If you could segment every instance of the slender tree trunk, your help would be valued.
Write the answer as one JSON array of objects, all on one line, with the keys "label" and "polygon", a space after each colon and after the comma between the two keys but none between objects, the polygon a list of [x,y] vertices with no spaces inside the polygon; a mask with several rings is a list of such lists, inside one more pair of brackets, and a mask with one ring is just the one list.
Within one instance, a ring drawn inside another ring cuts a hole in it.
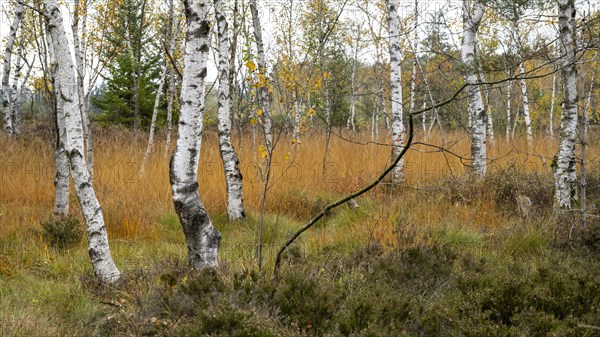
[{"label": "slender tree trunk", "polygon": [[25,58],[24,60],[28,67],[25,75],[21,83],[18,94],[17,94],[15,111],[19,112],[15,114],[16,125],[21,125],[21,109],[23,105],[25,98],[25,93],[26,85],[30,77],[31,73],[33,69],[33,60],[29,64]]},{"label": "slender tree trunk", "polygon": [[554,73],[552,79],[552,90],[550,106],[549,115],[549,126],[548,133],[549,131],[549,136],[552,137],[554,136],[554,110],[555,106],[556,86],[556,73]]},{"label": "slender tree trunk", "polygon": [[17,108],[18,92],[18,86],[20,79],[21,75],[22,65],[23,43],[23,38],[22,40],[18,43],[17,54],[17,58],[15,64],[14,76],[13,79],[10,92],[11,92],[10,106],[9,110],[11,114],[11,120],[13,127],[13,131],[16,136],[20,133],[20,117],[19,119],[20,112]]},{"label": "slender tree trunk", "polygon": [[195,268],[200,269],[218,266],[218,251],[221,235],[213,226],[209,216],[200,198],[198,187],[198,169],[201,146],[202,129],[205,106],[204,88],[207,71],[207,62],[209,51],[209,37],[211,24],[208,18],[209,5],[206,0],[184,0],[187,30],[181,97],[181,109],[176,147],[171,160],[170,169],[170,181],[172,189],[174,205],[183,228],[187,243],[189,264]]},{"label": "slender tree trunk", "polygon": [[357,32],[357,36],[354,51],[354,56],[352,65],[351,82],[350,110],[350,113],[347,122],[347,129],[352,129],[353,133],[356,131],[355,122],[355,106],[356,84],[356,76],[357,66],[358,62],[357,61],[361,29],[359,25]]},{"label": "slender tree trunk", "polygon": [[486,146],[486,112],[483,103],[480,90],[476,86],[477,81],[476,68],[475,52],[478,28],[484,13],[484,7],[479,3],[474,3],[471,12],[469,0],[463,0],[463,15],[464,29],[462,43],[461,53],[465,74],[465,81],[468,85],[467,89],[468,101],[468,111],[471,121],[471,145],[472,167],[473,172],[479,176],[485,176],[486,172],[487,149]]},{"label": "slender tree trunk", "polygon": [[140,93],[141,79],[142,75],[141,72],[142,66],[141,62],[142,54],[142,41],[143,33],[145,29],[145,11],[147,0],[142,0],[141,10],[140,17],[141,15],[140,21],[139,34],[138,32],[136,63],[137,67],[136,72],[134,92],[134,139],[134,144],[138,143],[137,142],[137,132],[140,127],[141,123],[140,110]]},{"label": "slender tree trunk", "polygon": [[10,29],[5,48],[3,71],[2,78],[2,103],[4,127],[6,134],[10,135],[14,135],[14,127],[12,122],[13,118],[12,119],[13,114],[10,108],[12,99],[13,99],[12,94],[9,88],[9,81],[11,69],[11,59],[17,33],[17,31],[20,25],[23,13],[24,5],[20,2],[16,2],[15,13]]},{"label": "slender tree trunk", "polygon": [[266,56],[265,56],[261,25],[256,0],[250,0],[249,4],[252,17],[254,37],[257,49],[258,59],[258,67],[259,73],[264,79],[264,84],[258,88],[259,96],[259,105],[262,109],[263,117],[263,125],[265,142],[265,146],[269,157],[271,156],[272,147],[273,145],[272,124],[271,115],[270,98],[266,82],[267,72]]},{"label": "slender tree trunk", "polygon": [[145,172],[146,165],[151,153],[154,146],[154,135],[156,127],[156,123],[159,109],[165,81],[168,70],[168,64],[165,56],[163,67],[159,84],[155,98],[152,117],[151,120],[151,124],[149,132],[149,137],[145,153],[140,170],[141,175]]},{"label": "slender tree trunk", "polygon": [[511,110],[512,90],[512,81],[508,81],[507,86],[507,101],[506,110],[507,114],[506,121],[506,141],[508,144],[510,140],[511,126]]},{"label": "slender tree trunk", "polygon": [[530,153],[533,148],[533,134],[530,114],[528,93],[526,80],[525,78],[526,74],[524,62],[521,62],[520,67],[520,73],[522,77],[521,82],[521,86],[523,101],[523,113],[525,121],[527,134],[528,145],[528,149]]},{"label": "slender tree trunk", "polygon": [[57,62],[55,90],[62,103],[65,122],[65,137],[64,142],[78,199],[86,222],[89,246],[88,250],[95,274],[103,282],[111,283],[117,281],[121,276],[112,259],[108,243],[108,238],[101,208],[94,191],[90,174],[86,166],[84,155],[84,140],[83,129],[77,89],[72,85],[76,82],[74,65],[63,24],[62,15],[55,0],[44,0],[46,15],[49,21],[48,28],[48,33],[52,38],[53,49]]},{"label": "slender tree trunk", "polygon": [[[587,131],[589,122],[588,117],[588,107],[589,103],[587,103],[582,107],[580,133],[581,146],[580,165],[580,208],[581,224],[584,229],[587,225],[587,172],[586,159],[588,140],[588,135]],[[581,97],[585,98],[585,67],[583,63],[581,65],[581,80],[582,84],[581,86],[582,90]],[[595,76],[595,72],[592,72],[590,95],[594,85]]]},{"label": "slender tree trunk", "polygon": [[[173,64],[169,64],[168,69],[168,86],[167,93],[168,97],[167,112],[167,131],[165,145],[165,157],[168,156],[171,146],[171,142],[173,130],[173,110],[176,87],[175,74],[175,69]],[[175,23],[174,7],[173,0],[169,0],[169,51],[170,55],[175,54],[177,37],[179,36],[179,25]],[[176,27],[174,33],[173,30],[174,26]]]},{"label": "slender tree trunk", "polygon": [[489,99],[490,97],[490,92],[489,88],[487,84],[485,84],[486,80],[485,74],[480,60],[478,58],[477,63],[480,80],[482,82],[481,87],[484,100],[484,104],[487,116],[487,124],[486,126],[489,140],[491,144],[494,144],[495,140],[493,126],[493,122],[491,104]]},{"label": "slender tree trunk", "polygon": [[[83,129],[85,140],[85,150],[86,164],[92,178],[93,178],[93,139],[90,120],[88,110],[88,106],[86,103],[86,96],[84,92],[84,86],[85,70],[83,40],[85,37],[85,30],[87,14],[87,0],[84,0],[83,4],[81,4],[80,0],[75,0],[72,28],[75,54],[75,63],[77,75],[77,86],[80,110],[82,115]],[[79,33],[79,24],[82,7],[84,15],[82,22],[83,27],[81,37]]]},{"label": "slender tree trunk", "polygon": [[238,35],[240,31],[238,16],[239,14],[239,5],[238,0],[234,0],[232,18],[232,33],[230,53],[229,64],[229,87],[231,92],[231,96],[232,111],[231,116],[233,129],[237,129],[238,133],[238,148],[241,148],[241,142],[242,138],[241,133],[241,122],[238,97],[239,95],[237,88],[238,88],[237,77],[237,53]]},{"label": "slender tree trunk", "polygon": [[[63,102],[61,96],[56,94],[59,93],[55,91],[51,93],[52,98],[55,120],[54,118],[55,126],[56,138],[54,154],[55,164],[55,177],[54,181],[55,191],[53,214],[60,217],[69,215],[69,179],[70,175],[69,162],[65,148],[66,133],[65,118],[63,107]],[[51,78],[52,88],[56,88],[56,83],[58,83],[56,79],[57,62],[51,41],[51,36],[48,36],[49,43],[48,54],[49,52],[52,66]]]},{"label": "slender tree trunk", "polygon": [[557,208],[571,210],[576,194],[576,163],[575,148],[577,137],[577,129],[578,117],[577,112],[579,99],[578,90],[577,61],[577,49],[575,37],[576,23],[576,16],[574,0],[558,0],[559,36],[561,49],[562,75],[564,98],[561,120],[560,141],[554,167],[555,189],[555,202]]},{"label": "slender tree trunk", "polygon": [[[390,40],[389,43],[390,65],[391,107],[391,114],[392,118],[391,133],[392,149],[391,154],[392,162],[396,159],[402,151],[405,135],[405,130],[403,122],[402,85],[401,75],[402,69],[402,62],[400,52],[400,35],[399,31],[400,23],[397,0],[388,0],[387,2],[389,19],[388,20]],[[400,160],[392,172],[392,183],[400,183],[404,178],[404,161]]]},{"label": "slender tree trunk", "polygon": [[[415,0],[414,5],[414,22],[412,36],[412,52],[413,56],[412,69],[410,81],[410,103],[409,112],[410,114],[414,113],[415,109],[416,99],[416,86],[417,66],[418,62],[417,47],[418,46],[417,41],[418,17],[418,0]],[[425,133],[425,121],[423,118],[423,127]]]},{"label": "slender tree trunk", "polygon": [[239,159],[231,141],[231,119],[232,113],[231,104],[230,81],[230,44],[228,36],[228,25],[221,0],[214,0],[215,15],[218,27],[219,55],[218,69],[219,71],[219,98],[218,121],[218,130],[219,146],[225,174],[227,188],[228,214],[230,220],[237,220],[241,219],[245,216],[243,203],[242,176],[239,167]]}]

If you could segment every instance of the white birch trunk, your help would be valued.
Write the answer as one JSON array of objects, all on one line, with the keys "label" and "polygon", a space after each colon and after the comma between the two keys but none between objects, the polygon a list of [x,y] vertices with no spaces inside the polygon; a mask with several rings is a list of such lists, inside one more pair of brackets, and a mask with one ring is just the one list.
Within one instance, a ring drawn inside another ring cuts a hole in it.
[{"label": "white birch trunk", "polygon": [[521,62],[520,67],[521,82],[521,86],[523,101],[523,115],[525,120],[529,153],[533,148],[533,134],[531,122],[528,94],[526,79],[525,78],[526,74],[524,62]]},{"label": "white birch trunk", "polygon": [[356,131],[355,122],[355,105],[356,83],[356,76],[357,66],[358,62],[357,61],[359,45],[361,32],[360,26],[357,31],[357,35],[356,42],[354,50],[354,56],[352,65],[351,82],[350,110],[350,113],[347,122],[347,129],[352,129],[353,133]]},{"label": "white birch trunk", "polygon": [[141,175],[145,172],[146,165],[151,153],[154,146],[154,137],[156,126],[156,124],[159,108],[168,69],[167,61],[165,56],[163,67],[159,84],[155,98],[152,117],[151,118],[151,124],[149,132],[149,137],[145,153],[140,170]]},{"label": "white birch trunk", "polygon": [[[402,85],[401,74],[402,62],[400,52],[400,41],[399,30],[400,24],[397,0],[388,0],[387,3],[389,16],[388,21],[390,39],[389,43],[390,65],[391,105],[391,116],[392,121],[391,130],[391,135],[392,149],[391,156],[393,161],[398,157],[402,150],[405,136],[405,131],[403,123]],[[392,172],[392,183],[400,183],[404,177],[404,161],[401,159]]]},{"label": "white birch trunk", "polygon": [[[93,139],[90,121],[88,111],[88,106],[86,103],[86,96],[84,93],[84,86],[85,72],[84,55],[83,40],[85,37],[85,32],[87,13],[87,1],[85,0],[82,6],[79,0],[75,0],[74,7],[74,14],[72,27],[75,55],[75,64],[77,75],[77,87],[79,100],[79,104],[82,117],[83,126],[83,130],[85,138],[85,149],[86,165],[91,176],[93,179]],[[83,9],[83,29],[80,39],[79,28],[79,23],[81,12],[81,6]]]},{"label": "white birch trunk", "polygon": [[231,138],[231,126],[232,115],[230,85],[230,42],[228,36],[228,25],[221,0],[214,0],[215,15],[218,27],[219,55],[218,67],[219,73],[219,98],[218,121],[218,135],[220,152],[223,163],[227,189],[227,195],[228,215],[230,220],[238,220],[244,218],[245,215],[243,203],[242,176],[239,167],[239,160],[232,143]]},{"label": "white birch trunk", "polygon": [[[167,113],[167,117],[166,126],[167,130],[164,155],[167,157],[171,147],[171,142],[173,130],[173,108],[176,89],[175,72],[174,64],[169,64],[168,83],[167,96],[168,94]],[[179,36],[179,25],[175,23],[175,16],[174,12],[175,10],[173,0],[169,0],[169,39],[170,37],[169,46],[169,52],[171,55],[175,55],[177,37]],[[174,31],[174,26],[176,27]]]},{"label": "white birch trunk", "polygon": [[95,274],[103,282],[111,283],[118,280],[121,274],[113,262],[108,243],[108,238],[101,208],[94,191],[90,175],[86,166],[84,155],[84,140],[82,120],[77,89],[75,85],[76,81],[75,70],[67,38],[63,24],[62,15],[55,0],[44,0],[46,15],[48,19],[48,33],[52,38],[52,44],[57,63],[55,89],[62,102],[65,124],[65,132],[64,145],[70,164],[71,172],[75,188],[86,223],[89,246],[88,250]]},{"label": "white birch trunk", "polygon": [[13,131],[16,136],[20,133],[20,120],[19,116],[20,112],[17,108],[18,92],[18,86],[21,75],[22,66],[21,61],[22,61],[23,47],[23,38],[18,44],[17,53],[17,58],[15,64],[14,76],[13,79],[10,94],[11,92],[10,106],[9,110],[11,114],[11,122],[13,127]]},{"label": "white birch trunk", "polygon": [[486,172],[487,149],[486,146],[486,112],[483,103],[480,91],[476,85],[477,81],[476,69],[475,52],[478,28],[484,13],[484,6],[478,3],[474,3],[472,11],[469,9],[470,0],[463,0],[463,15],[464,29],[462,42],[461,53],[465,74],[465,81],[468,85],[467,89],[468,101],[468,113],[470,118],[472,169],[475,174],[479,176],[485,176]]},{"label": "white birch trunk", "polygon": [[[55,166],[55,176],[54,180],[55,192],[53,212],[54,216],[67,216],[69,213],[69,179],[70,175],[69,162],[65,148],[66,133],[65,120],[63,109],[63,102],[56,89],[53,95],[54,96],[53,105],[55,116],[55,122],[56,140],[54,152]],[[57,63],[50,34],[47,36],[48,44],[48,52],[51,65],[52,65],[50,74],[51,78],[52,87],[56,88],[55,83],[57,83],[56,77]]]},{"label": "white birch trunk", "polygon": [[[267,72],[266,56],[264,50],[264,45],[262,37],[262,32],[258,10],[256,3],[256,0],[250,0],[249,4],[252,17],[254,37],[257,49],[258,59],[258,66],[259,74],[264,77],[266,83]],[[262,109],[263,115],[263,128],[265,141],[265,145],[269,158],[271,154],[273,142],[270,100],[268,89],[265,82],[265,84],[258,88],[259,96],[259,105]]]},{"label": "white birch trunk", "polygon": [[577,138],[578,106],[579,99],[578,95],[577,56],[577,49],[575,37],[576,24],[574,0],[558,0],[559,36],[561,50],[561,54],[564,100],[562,107],[560,141],[554,167],[555,189],[555,205],[560,209],[572,209],[574,199],[576,195],[576,164],[575,147]]},{"label": "white birch trunk", "polygon": [[550,106],[549,117],[549,136],[552,137],[554,136],[554,110],[555,106],[556,86],[556,73],[557,72],[553,73],[552,84],[552,90]]},{"label": "white birch trunk", "polygon": [[508,81],[507,97],[506,114],[507,112],[506,121],[506,141],[508,144],[510,140],[511,128],[511,110],[512,90],[512,81]]},{"label": "white birch trunk", "polygon": [[181,222],[186,239],[188,251],[188,263],[196,269],[218,267],[218,251],[221,235],[213,226],[208,214],[200,198],[198,187],[198,167],[200,154],[204,109],[204,88],[207,71],[207,62],[209,51],[209,37],[211,24],[208,18],[209,5],[206,0],[184,0],[187,30],[181,97],[181,108],[178,133],[175,150],[172,157],[170,167],[170,180],[173,196],[174,206]]},{"label": "white birch trunk", "polygon": [[493,127],[493,122],[491,105],[489,100],[490,96],[490,92],[489,88],[487,84],[485,84],[486,80],[485,74],[481,65],[480,59],[477,62],[478,70],[481,82],[482,82],[481,86],[480,86],[482,90],[485,103],[485,107],[487,116],[487,126],[486,124],[487,129],[488,137],[491,144],[494,144],[495,140],[494,132]]},{"label": "white birch trunk", "polygon": [[294,148],[296,148],[300,143],[301,124],[302,120],[303,109],[304,103],[299,101],[301,100],[297,97],[297,93],[295,93],[295,110],[293,130],[293,134]]},{"label": "white birch trunk", "polygon": [[10,135],[14,134],[13,113],[11,110],[11,103],[13,99],[11,91],[9,88],[9,81],[11,69],[11,63],[12,53],[18,29],[20,25],[24,7],[21,2],[17,2],[16,4],[14,17],[10,29],[5,48],[2,81],[2,103],[3,113],[4,129],[7,134]]}]

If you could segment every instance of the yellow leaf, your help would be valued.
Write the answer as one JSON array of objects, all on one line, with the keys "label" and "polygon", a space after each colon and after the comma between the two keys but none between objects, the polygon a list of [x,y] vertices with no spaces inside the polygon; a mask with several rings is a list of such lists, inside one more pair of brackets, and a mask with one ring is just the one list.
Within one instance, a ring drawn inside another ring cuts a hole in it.
[{"label": "yellow leaf", "polygon": [[286,161],[289,161],[290,157],[290,153],[289,152],[284,156],[284,160]]},{"label": "yellow leaf", "polygon": [[257,118],[252,118],[249,123],[251,124],[249,125],[255,125],[257,122]]},{"label": "yellow leaf", "polygon": [[248,69],[250,72],[254,72],[256,69],[256,65],[252,60],[248,60],[245,64]]},{"label": "yellow leaf", "polygon": [[268,154],[267,151],[266,147],[263,145],[262,144],[259,148],[259,150],[260,154],[263,159],[266,159]]},{"label": "yellow leaf", "polygon": [[257,111],[257,115],[260,116],[264,113],[263,112],[262,109],[258,109]]}]

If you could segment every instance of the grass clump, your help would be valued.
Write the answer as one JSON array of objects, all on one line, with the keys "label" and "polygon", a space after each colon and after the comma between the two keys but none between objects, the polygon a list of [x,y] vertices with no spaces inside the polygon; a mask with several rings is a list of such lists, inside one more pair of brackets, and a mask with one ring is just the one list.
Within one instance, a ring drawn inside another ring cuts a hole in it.
[{"label": "grass clump", "polygon": [[43,237],[46,243],[50,246],[61,249],[72,247],[80,243],[83,237],[83,230],[80,221],[74,217],[60,217],[54,219],[48,220],[42,223]]}]

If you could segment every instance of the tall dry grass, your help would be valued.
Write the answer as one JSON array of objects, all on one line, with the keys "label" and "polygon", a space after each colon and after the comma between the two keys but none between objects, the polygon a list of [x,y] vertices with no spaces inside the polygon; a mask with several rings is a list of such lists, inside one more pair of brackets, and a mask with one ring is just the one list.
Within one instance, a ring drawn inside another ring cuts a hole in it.
[{"label": "tall dry grass", "polygon": [[[305,135],[300,145],[295,147],[285,136],[279,139],[273,156],[272,177],[267,197],[267,213],[288,215],[299,220],[308,217],[313,209],[302,206],[302,201],[320,198],[329,199],[356,189],[373,179],[390,161],[390,147],[372,143],[370,135],[342,132],[349,140],[333,135],[325,171],[323,165],[325,148],[323,135]],[[139,170],[145,146],[141,140],[135,147],[132,143],[132,134],[125,131],[99,130],[96,137],[95,172],[95,188],[102,207],[111,238],[141,238],[158,241],[157,221],[165,214],[173,212],[168,175],[168,160],[163,154],[164,143],[158,142],[145,173],[142,177]],[[18,232],[26,228],[37,228],[40,222],[51,216],[54,189],[53,184],[54,169],[52,144],[39,137],[31,136],[15,140],[0,138],[1,157],[0,162],[0,235]],[[461,176],[468,171],[469,141],[467,134],[456,132],[443,135],[433,134],[426,138],[417,134],[416,144],[406,157],[406,186],[398,188],[404,194],[419,186],[424,188],[441,178]],[[519,137],[508,142],[502,137],[497,138],[495,143],[489,145],[490,171],[512,166],[545,174],[551,174],[549,164],[557,146],[557,141],[540,135],[536,139],[533,153],[527,154],[526,137]],[[211,216],[219,222],[226,222],[226,200],[225,183],[215,133],[206,131],[203,139],[199,177],[199,186],[202,198]],[[262,188],[260,155],[253,150],[252,139],[249,134],[241,141],[234,139],[240,158],[240,166],[244,179],[244,201],[249,213],[258,213]],[[411,215],[420,222],[431,223],[448,216],[449,209],[442,205],[421,205],[415,201]],[[465,209],[452,209],[458,219],[472,221],[475,216],[487,223],[497,223],[503,220],[492,212]],[[357,226],[370,235],[383,235],[392,231],[393,221],[384,219],[379,214],[372,214],[372,222],[381,223],[377,228]],[[598,146],[591,146],[588,156],[594,166],[599,150]],[[72,192],[71,197],[72,210],[78,211],[77,200]],[[380,189],[371,195],[385,195],[385,189]],[[486,210],[486,200],[479,200],[481,209]],[[387,136],[380,136],[379,143],[387,143]]]}]

